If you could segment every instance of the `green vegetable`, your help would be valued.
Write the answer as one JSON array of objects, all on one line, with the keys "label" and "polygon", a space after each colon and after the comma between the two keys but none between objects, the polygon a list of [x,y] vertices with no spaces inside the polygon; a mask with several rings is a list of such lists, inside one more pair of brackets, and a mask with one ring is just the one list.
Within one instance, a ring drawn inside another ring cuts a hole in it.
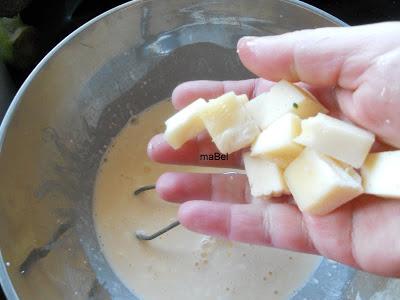
[{"label": "green vegetable", "polygon": [[19,16],[12,18],[0,18],[0,58],[7,63],[10,64],[19,69],[29,68],[34,63],[37,58],[38,38],[36,31],[33,27],[25,25],[21,20]]}]

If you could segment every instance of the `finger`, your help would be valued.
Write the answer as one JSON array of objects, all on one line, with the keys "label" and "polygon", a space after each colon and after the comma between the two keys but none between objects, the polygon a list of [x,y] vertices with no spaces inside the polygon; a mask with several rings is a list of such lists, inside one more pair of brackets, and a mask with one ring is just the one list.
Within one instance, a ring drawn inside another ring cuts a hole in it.
[{"label": "finger", "polygon": [[352,213],[351,205],[347,205],[342,207],[327,215],[323,216],[316,216],[304,214],[304,222],[311,240],[313,241],[316,248],[321,255],[352,266],[357,266],[352,251]]},{"label": "finger", "polygon": [[203,98],[209,100],[217,97],[227,92],[234,91],[237,95],[242,94],[246,94],[250,99],[259,94],[268,91],[274,83],[263,79],[248,79],[250,80],[234,81],[209,81],[205,80],[185,82],[177,86],[172,93],[172,102],[175,108],[179,110],[191,103],[193,101],[199,98]]},{"label": "finger", "polygon": [[[333,86],[337,85],[352,90],[357,87],[359,75],[367,68],[371,60],[382,52],[394,42],[390,35],[393,35],[393,26],[389,24],[378,24],[380,25],[357,26],[349,28],[325,28],[297,31],[280,35],[257,38],[253,37],[246,37],[239,40],[238,45],[238,51],[241,61],[250,71],[263,78],[275,81],[282,79],[286,79],[290,81],[301,81],[320,86]],[[371,36],[371,32],[380,36],[383,43],[377,44]],[[390,38],[385,39],[386,35]]]},{"label": "finger", "polygon": [[353,225],[352,235],[353,254],[357,262],[362,269],[381,275],[400,278],[400,242],[399,238],[400,222],[400,204],[398,200],[394,199],[381,199],[371,196],[364,196],[358,198],[354,204],[355,208],[352,221]]},{"label": "finger", "polygon": [[400,206],[398,200],[380,199],[370,196],[361,196],[325,216],[313,216],[306,214],[302,215],[294,205],[286,204],[267,204],[263,205],[245,204],[234,204],[200,201],[190,201],[181,205],[178,216],[182,224],[191,230],[202,233],[244,242],[271,246],[303,252],[318,253],[328,258],[371,272],[385,276],[400,276],[400,245],[398,237],[398,231],[400,224]]},{"label": "finger", "polygon": [[363,195],[353,200],[340,208],[325,216],[318,216],[304,215],[304,222],[307,227],[309,235],[319,253],[324,256],[364,270],[370,272],[385,276],[400,276],[400,245],[398,237],[400,207],[398,200],[380,199],[376,197]]},{"label": "finger", "polygon": [[171,147],[165,140],[162,134],[160,134],[153,137],[150,141],[147,149],[148,155],[152,160],[160,163],[184,165],[193,165],[214,167],[237,168],[243,168],[242,159],[242,150],[228,155],[228,160],[205,160],[203,155],[212,155],[219,152],[215,145],[207,134],[200,134],[198,137],[187,142],[180,148],[176,150]]},{"label": "finger", "polygon": [[244,204],[235,204],[201,201],[190,201],[181,205],[178,214],[180,222],[189,229],[193,231],[209,235],[217,236],[236,241],[271,246],[286,249],[310,253],[316,253],[303,224],[301,212],[295,206],[288,204],[276,204],[276,203],[264,205]]},{"label": "finger", "polygon": [[[369,113],[360,113],[360,111],[364,111],[366,106],[360,105],[360,100],[356,105],[354,101],[354,96],[353,92],[340,88],[336,88],[335,92],[337,97],[337,101],[341,111],[349,118],[349,120],[360,126],[362,126],[367,129],[376,134],[378,138],[380,138],[379,131],[375,130],[378,128],[385,130],[391,124],[386,124],[385,122],[380,126],[368,126],[372,123],[368,119]],[[381,141],[376,140],[371,150],[373,152],[378,152],[396,150],[393,146],[388,145]],[[367,115],[367,119],[363,117]]]},{"label": "finger", "polygon": [[226,174],[209,174],[187,173],[166,173],[159,177],[156,185],[156,189],[161,198],[168,201],[181,203],[190,200],[201,199],[221,202],[244,203],[251,201],[248,184],[247,175],[230,173]]}]

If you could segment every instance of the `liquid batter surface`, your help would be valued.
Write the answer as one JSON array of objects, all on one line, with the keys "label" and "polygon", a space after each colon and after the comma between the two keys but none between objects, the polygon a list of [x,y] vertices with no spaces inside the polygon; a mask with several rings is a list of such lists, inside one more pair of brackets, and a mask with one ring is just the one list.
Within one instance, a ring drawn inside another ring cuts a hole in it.
[{"label": "liquid batter surface", "polygon": [[154,191],[148,191],[133,197],[133,191],[142,185],[154,184],[159,176],[165,171],[186,171],[201,172],[210,171],[201,168],[170,166],[153,163],[147,158],[146,151],[147,143],[153,135],[164,131],[164,122],[173,112],[171,102],[163,101],[143,113],[134,121],[127,124],[108,149],[98,173],[94,194],[94,219],[102,251],[115,273],[130,290],[142,299],[148,300],[211,299],[286,299],[305,282],[320,261],[319,257],[263,247],[225,241],[190,232],[181,226],[150,242],[140,242],[134,236],[136,229],[143,229],[147,232],[152,232],[176,219],[177,205],[161,201]]}]

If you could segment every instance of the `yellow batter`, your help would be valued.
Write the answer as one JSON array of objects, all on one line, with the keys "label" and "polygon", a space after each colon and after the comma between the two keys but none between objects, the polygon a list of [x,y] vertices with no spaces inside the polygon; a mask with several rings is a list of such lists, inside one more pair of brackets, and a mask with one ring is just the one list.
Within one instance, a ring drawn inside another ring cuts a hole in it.
[{"label": "yellow batter", "polygon": [[249,299],[253,300],[264,299],[287,299],[290,294],[302,285],[314,269],[319,260],[316,256],[294,253],[286,251],[219,240],[191,232],[180,226],[155,240],[147,242],[139,242],[133,235],[139,228],[151,233],[176,219],[177,205],[161,201],[153,190],[134,197],[132,191],[141,186],[155,183],[157,179],[163,172],[188,170],[204,172],[208,170],[191,167],[181,167],[162,165],[151,162],[147,157],[146,152],[147,143],[153,135],[164,131],[164,121],[174,113],[170,102],[163,101],[141,114],[135,122],[129,122],[116,138],[106,154],[97,176],[94,194],[94,218],[100,244],[106,258],[116,274],[129,289],[144,300],[217,299]]}]

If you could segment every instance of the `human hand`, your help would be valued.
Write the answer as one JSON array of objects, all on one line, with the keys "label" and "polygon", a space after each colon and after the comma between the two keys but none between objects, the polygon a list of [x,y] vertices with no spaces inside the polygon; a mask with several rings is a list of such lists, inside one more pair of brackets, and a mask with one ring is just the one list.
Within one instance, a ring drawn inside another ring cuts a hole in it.
[{"label": "human hand", "polygon": [[[334,116],[350,120],[376,134],[379,139],[400,149],[400,22],[345,28],[326,28],[293,32],[277,36],[257,38],[242,38],[238,44],[238,53],[243,64],[260,78],[235,82],[196,81],[184,83],[175,89],[172,96],[174,108],[180,109],[199,97],[210,99],[229,91],[234,91],[238,94],[246,93],[250,99],[270,88],[273,81],[284,79],[301,84],[312,92],[330,111]],[[179,210],[179,221],[190,230],[233,240],[322,255],[329,258],[376,274],[400,277],[400,201],[363,195],[355,199],[325,216],[313,216],[302,212],[288,199],[281,198],[274,201],[256,201],[251,197],[246,176],[241,174],[217,174],[165,173],[157,181],[157,191],[164,200],[182,203]],[[203,134],[174,151],[159,134],[149,142],[148,153],[150,158],[156,162],[219,167],[242,168],[241,152],[231,154],[228,161],[199,161],[199,155],[218,152],[207,134]],[[376,149],[386,149],[381,145],[377,145]]]}]

